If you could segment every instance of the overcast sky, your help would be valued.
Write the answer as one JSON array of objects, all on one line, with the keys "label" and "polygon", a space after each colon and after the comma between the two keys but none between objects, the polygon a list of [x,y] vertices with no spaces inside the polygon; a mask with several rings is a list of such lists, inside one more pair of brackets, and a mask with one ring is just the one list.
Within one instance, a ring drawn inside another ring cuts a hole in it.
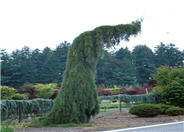
[{"label": "overcast sky", "polygon": [[127,46],[131,51],[135,45],[140,44],[145,44],[152,49],[161,42],[166,43],[174,43],[180,50],[184,50],[184,37],[183,33],[184,29],[184,16],[183,14],[184,10],[183,6],[184,2],[183,0],[0,0],[0,48],[5,49],[9,52],[16,49],[20,49],[25,45],[33,49],[37,48],[42,49],[47,46],[53,49],[60,43],[64,41],[72,42],[74,38],[84,31],[91,30],[98,26],[105,25],[111,25],[131,23],[131,22],[143,17],[142,30],[141,34],[136,37],[131,38],[129,42],[125,42],[121,44],[122,48]]}]

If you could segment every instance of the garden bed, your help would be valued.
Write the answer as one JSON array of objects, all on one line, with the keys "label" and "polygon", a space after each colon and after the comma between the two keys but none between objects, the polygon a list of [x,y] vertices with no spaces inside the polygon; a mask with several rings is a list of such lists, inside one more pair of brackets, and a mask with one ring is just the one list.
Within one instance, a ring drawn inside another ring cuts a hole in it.
[{"label": "garden bed", "polygon": [[89,127],[76,127],[60,128],[56,127],[48,128],[28,128],[16,129],[16,132],[54,132],[58,131],[69,132],[93,132],[97,131],[108,130],[133,127],[141,126],[158,124],[165,123],[180,121],[184,121],[184,116],[173,116],[161,115],[154,117],[141,118],[134,115],[129,114],[127,109],[122,109],[124,110],[121,113],[117,110],[109,110],[105,112],[100,112],[96,117],[91,119],[90,124],[93,126]]}]

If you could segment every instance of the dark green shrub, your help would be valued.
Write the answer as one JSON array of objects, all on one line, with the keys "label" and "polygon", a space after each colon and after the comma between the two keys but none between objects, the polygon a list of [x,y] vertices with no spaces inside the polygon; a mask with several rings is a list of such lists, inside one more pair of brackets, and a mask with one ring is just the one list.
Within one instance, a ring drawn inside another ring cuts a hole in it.
[{"label": "dark green shrub", "polygon": [[21,94],[18,93],[14,94],[14,95],[12,99],[17,100],[24,100],[28,99],[28,96],[25,94]]},{"label": "dark green shrub", "polygon": [[167,87],[163,93],[163,98],[167,101],[166,103],[177,106],[182,107],[184,107],[184,85],[178,82],[174,81],[172,82],[171,83],[171,84],[167,86]]},{"label": "dark green shrub", "polygon": [[160,110],[159,106],[158,106],[154,104],[139,104],[141,105],[132,106],[134,107],[130,108],[129,113],[134,114],[132,115],[136,115],[140,117],[153,117],[158,115],[159,113],[160,115]]},{"label": "dark green shrub", "polygon": [[176,107],[172,107],[168,109],[167,108],[166,113],[167,115],[171,116],[184,115],[184,108]]},{"label": "dark green shrub", "polygon": [[166,114],[166,110],[172,107],[175,107],[171,105],[161,104],[154,104],[160,108],[160,114]]},{"label": "dark green shrub", "polygon": [[161,67],[157,69],[157,73],[153,75],[153,78],[157,81],[157,85],[156,86],[153,90],[154,92],[159,93],[160,93],[162,102],[167,104],[182,107],[184,107],[184,67],[180,68],[173,68],[165,67]]},{"label": "dark green shrub", "polygon": [[7,86],[0,86],[1,95],[1,99],[12,99],[16,91],[14,88],[11,88]]}]

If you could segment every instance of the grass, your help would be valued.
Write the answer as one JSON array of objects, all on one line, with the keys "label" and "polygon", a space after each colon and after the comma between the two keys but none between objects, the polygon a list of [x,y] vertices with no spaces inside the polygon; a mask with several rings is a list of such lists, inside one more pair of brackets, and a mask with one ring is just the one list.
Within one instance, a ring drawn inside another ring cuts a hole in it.
[{"label": "grass", "polygon": [[[114,102],[116,103],[103,104],[99,104],[101,110],[102,109],[115,109],[120,107],[120,106],[119,102]],[[121,105],[122,108],[127,108],[127,107],[126,103],[122,102]]]},{"label": "grass", "polygon": [[10,126],[8,126],[2,125],[0,130],[2,131],[0,132],[14,132],[14,128]]},{"label": "grass", "polygon": [[119,108],[119,104],[100,104],[100,109],[108,109]]}]

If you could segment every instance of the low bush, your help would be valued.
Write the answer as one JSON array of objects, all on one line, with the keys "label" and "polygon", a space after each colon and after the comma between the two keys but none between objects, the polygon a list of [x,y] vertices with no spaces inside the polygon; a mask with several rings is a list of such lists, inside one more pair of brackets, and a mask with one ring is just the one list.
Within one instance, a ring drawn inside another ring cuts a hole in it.
[{"label": "low bush", "polygon": [[130,108],[129,113],[130,113],[137,116],[142,117],[153,117],[158,115],[159,113],[160,115],[160,110],[159,106],[157,106],[153,104],[139,104],[141,105],[132,106],[134,107]]},{"label": "low bush", "polygon": [[102,87],[98,87],[97,90],[98,96],[104,96],[104,89],[106,88]]},{"label": "low bush", "polygon": [[0,86],[1,95],[1,99],[12,99],[16,91],[14,88],[11,88],[7,86]]},{"label": "low bush", "polygon": [[168,108],[166,111],[166,114],[170,116],[184,115],[184,108],[176,107],[170,107],[172,108]]},{"label": "low bush", "polygon": [[109,90],[112,95],[116,95],[120,93],[120,88],[115,88],[117,87],[113,88],[109,88],[105,90]]},{"label": "low bush", "polygon": [[54,89],[56,86],[56,84],[38,84],[36,85],[35,86],[35,92],[36,96],[40,98],[49,99],[52,95],[54,91]]},{"label": "low bush", "polygon": [[[21,91],[24,91],[21,93],[27,93],[28,95],[28,99],[33,99],[38,98],[35,94],[35,86],[31,85],[28,85],[23,88],[25,89]],[[20,92],[19,91],[19,93],[20,93]]]},{"label": "low bush", "polygon": [[14,95],[12,99],[17,100],[24,100],[28,99],[28,96],[25,94],[21,94],[18,93],[14,94]]},{"label": "low bush", "polygon": [[167,109],[174,107],[175,106],[163,104],[154,104],[160,108],[160,114],[166,114]]}]

